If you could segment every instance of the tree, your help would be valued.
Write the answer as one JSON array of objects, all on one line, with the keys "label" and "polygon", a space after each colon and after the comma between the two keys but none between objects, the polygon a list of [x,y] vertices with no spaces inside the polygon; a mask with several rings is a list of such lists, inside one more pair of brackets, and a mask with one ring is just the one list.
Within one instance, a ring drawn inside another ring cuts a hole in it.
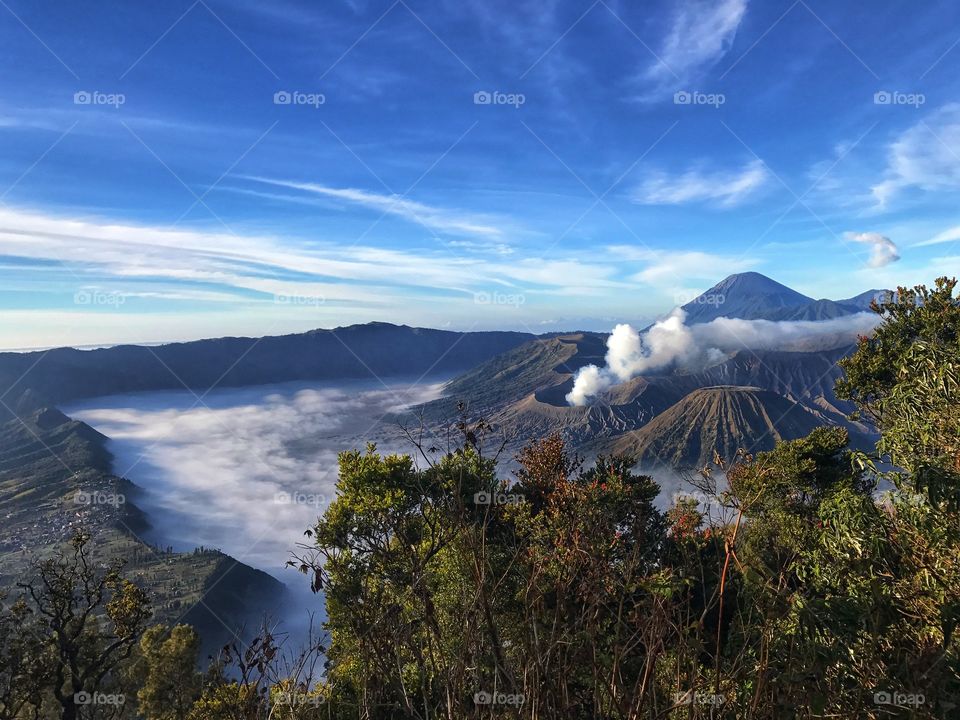
[{"label": "tree", "polygon": [[53,677],[48,659],[44,655],[44,643],[36,626],[32,612],[25,602],[21,600],[8,607],[0,602],[0,720],[13,720],[41,712]]},{"label": "tree", "polygon": [[36,613],[47,636],[45,645],[52,658],[52,681],[50,689],[59,707],[61,720],[74,720],[86,698],[93,698],[105,688],[134,650],[151,614],[147,593],[121,576],[122,562],[118,560],[101,573],[91,557],[90,535],[81,530],[71,538],[68,550],[60,550],[52,557],[35,564],[35,579],[17,585],[25,592],[32,611]]},{"label": "tree", "polygon": [[557,436],[532,444],[519,457],[520,467],[514,484],[497,479],[494,462],[481,456],[475,428],[464,427],[464,445],[427,468],[417,469],[409,457],[354,452],[341,454],[337,499],[310,534],[314,542],[295,563],[326,596],[330,642],[327,688],[333,709],[347,717],[462,718],[490,711],[584,718],[627,715],[654,693],[655,657],[640,650],[663,646],[663,635],[652,628],[662,622],[665,602],[654,574],[667,525],[652,503],[659,490],[650,478],[631,473],[633,463],[620,458],[604,459],[583,472]]},{"label": "tree", "polygon": [[146,631],[140,641],[140,651],[144,668],[141,687],[137,693],[139,712],[148,720],[186,720],[191,708],[200,695],[202,676],[197,670],[200,647],[200,637],[192,627],[185,625],[176,625],[172,630],[164,626],[156,625]]},{"label": "tree", "polygon": [[861,338],[856,353],[841,363],[848,377],[837,385],[838,397],[853,400],[863,413],[876,423],[882,435],[878,448],[880,456],[907,472],[889,476],[895,484],[909,491],[926,494],[935,505],[945,501],[955,508],[960,507],[960,303],[953,295],[957,281],[939,277],[933,290],[920,285],[912,289],[900,288],[897,295],[874,307],[883,320],[872,338]]}]

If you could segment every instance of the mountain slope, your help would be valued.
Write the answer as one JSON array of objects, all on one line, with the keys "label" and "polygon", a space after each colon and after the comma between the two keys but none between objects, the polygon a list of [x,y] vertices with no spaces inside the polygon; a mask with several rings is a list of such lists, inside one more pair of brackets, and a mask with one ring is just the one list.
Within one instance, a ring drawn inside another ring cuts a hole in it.
[{"label": "mountain slope", "polygon": [[603,364],[606,351],[605,335],[583,332],[533,339],[488,360],[450,381],[445,388],[445,397],[423,405],[427,417],[436,420],[449,420],[456,416],[458,403],[463,401],[473,415],[487,414],[510,403],[540,391],[553,395],[550,390],[565,387],[576,370],[590,363]]},{"label": "mountain slope", "polygon": [[880,289],[872,289],[853,297],[838,302],[848,306],[854,307],[862,311],[869,311],[871,303],[875,300],[879,302],[883,301],[892,291]]},{"label": "mountain slope", "polygon": [[753,387],[733,386],[716,386],[695,390],[640,429],[619,436],[605,446],[606,452],[630,455],[646,466],[662,464],[675,467],[701,467],[712,460],[715,452],[730,461],[741,448],[751,453],[771,449],[778,440],[802,437],[821,424],[820,420],[801,406],[773,392]]},{"label": "mountain slope", "polygon": [[147,519],[134,503],[140,488],[111,474],[112,457],[105,446],[106,438],[85,423],[74,421],[56,409],[43,409],[0,425],[0,514],[4,527],[0,543],[0,591],[16,595],[15,583],[29,573],[31,560],[48,556],[81,527],[92,536],[97,561],[105,563],[119,557],[127,562],[126,574],[152,594],[156,622],[174,623],[186,618],[198,628],[209,650],[230,639],[227,631],[258,620],[263,612],[273,612],[284,599],[285,588],[273,578],[215,550],[179,554],[147,544],[139,536],[148,526]]}]

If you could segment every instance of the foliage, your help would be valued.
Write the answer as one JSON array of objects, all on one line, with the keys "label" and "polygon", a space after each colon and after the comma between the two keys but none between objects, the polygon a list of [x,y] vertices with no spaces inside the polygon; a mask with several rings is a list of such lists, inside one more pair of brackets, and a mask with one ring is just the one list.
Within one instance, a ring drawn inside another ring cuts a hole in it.
[{"label": "foliage", "polygon": [[157,625],[148,629],[141,638],[140,647],[144,672],[137,696],[139,713],[147,720],[186,720],[191,708],[200,695],[201,685],[201,676],[197,669],[200,646],[200,637],[192,627],[180,624],[171,629]]}]

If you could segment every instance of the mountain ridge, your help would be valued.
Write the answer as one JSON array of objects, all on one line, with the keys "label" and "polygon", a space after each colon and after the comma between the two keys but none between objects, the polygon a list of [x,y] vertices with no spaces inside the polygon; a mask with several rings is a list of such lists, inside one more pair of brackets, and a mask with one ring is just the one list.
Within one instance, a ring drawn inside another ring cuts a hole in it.
[{"label": "mountain ridge", "polygon": [[87,398],[134,392],[187,389],[205,391],[215,386],[237,387],[290,381],[356,379],[449,374],[463,372],[496,355],[538,336],[511,331],[459,332],[381,323],[375,323],[261,338],[225,337],[156,346],[124,345],[88,350],[65,348],[24,353],[0,353],[0,387],[5,389],[0,408],[0,421],[44,407]]}]

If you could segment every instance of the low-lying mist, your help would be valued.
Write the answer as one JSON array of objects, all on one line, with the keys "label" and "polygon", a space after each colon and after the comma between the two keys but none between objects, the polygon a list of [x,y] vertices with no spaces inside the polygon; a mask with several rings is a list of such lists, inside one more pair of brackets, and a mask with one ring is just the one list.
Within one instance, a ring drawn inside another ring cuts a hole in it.
[{"label": "low-lying mist", "polygon": [[414,449],[403,437],[393,413],[440,396],[442,383],[397,383],[351,382],[328,386],[289,384],[213,391],[200,402],[190,391],[145,393],[96,399],[63,410],[73,417],[86,422],[110,438],[109,448],[114,456],[114,472],[144,489],[136,503],[145,511],[152,526],[143,539],[181,552],[200,546],[216,548],[279,579],[289,587],[287,625],[300,626],[308,609],[322,614],[322,601],[310,597],[307,580],[284,565],[307,529],[312,527],[334,497],[339,451],[363,448],[375,441],[379,451],[412,453]]}]

